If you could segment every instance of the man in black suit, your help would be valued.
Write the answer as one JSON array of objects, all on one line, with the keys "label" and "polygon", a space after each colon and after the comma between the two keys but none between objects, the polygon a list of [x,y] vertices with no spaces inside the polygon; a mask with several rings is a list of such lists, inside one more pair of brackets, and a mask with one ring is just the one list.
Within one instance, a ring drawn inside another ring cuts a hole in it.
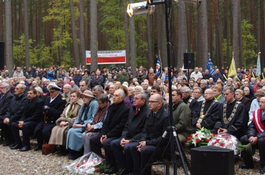
[{"label": "man in black suit", "polygon": [[107,112],[107,115],[104,120],[101,132],[97,135],[91,137],[90,141],[91,151],[95,152],[96,154],[101,155],[101,147],[103,146],[105,151],[106,159],[106,164],[109,165],[109,168],[105,170],[104,174],[111,174],[115,173],[119,170],[118,169],[115,162],[115,157],[111,149],[110,144],[114,139],[118,139],[121,135],[127,121],[130,108],[124,103],[124,99],[125,95],[124,91],[121,89],[119,89],[114,92],[113,99],[113,104],[110,105]]},{"label": "man in black suit", "polygon": [[62,97],[59,92],[62,89],[55,84],[51,84],[47,86],[50,94],[50,97],[44,99],[44,117],[45,123],[42,121],[39,123],[35,129],[35,134],[37,138],[38,143],[38,147],[33,151],[37,151],[42,149],[43,142],[43,138],[46,144],[47,142],[48,144],[51,133],[52,128],[56,125],[56,120],[61,116],[59,115],[63,112],[66,102],[66,101],[62,99]]},{"label": "man in black suit", "polygon": [[8,130],[7,120],[4,121],[4,120],[6,117],[5,116],[10,105],[11,100],[14,96],[10,91],[10,85],[8,83],[4,82],[0,83],[0,117],[0,127],[2,130],[2,138],[4,137],[6,142],[5,142],[4,146],[8,146],[12,144],[9,137]]},{"label": "man in black suit", "polygon": [[[170,127],[170,122],[168,114],[165,110],[163,104],[163,100],[162,96],[158,94],[153,94],[149,99],[149,108],[151,111],[147,117],[144,128],[138,143],[133,143],[130,147],[130,153],[132,157],[133,161],[133,174],[142,174],[147,175],[151,174],[151,166],[147,164],[152,155],[156,148],[156,147],[161,140],[162,139],[162,135],[167,128],[169,125]],[[166,140],[162,140],[161,147],[157,148],[157,152],[156,153],[155,158],[161,157],[163,151],[166,144]],[[146,167],[144,171],[144,169],[145,165]]]},{"label": "man in black suit", "polygon": [[[12,132],[14,139],[14,144],[19,146],[16,147],[23,147],[19,150],[21,151],[27,151],[31,149],[30,146],[30,137],[31,131],[34,131],[34,129],[37,125],[43,118],[43,111],[42,113],[43,105],[43,101],[39,98],[37,96],[37,91],[33,88],[32,88],[28,90],[27,95],[28,101],[27,99],[23,114],[22,115],[18,121],[14,122],[11,124],[12,128]],[[21,141],[19,133],[19,129],[23,130],[22,131],[23,137],[23,141]]]},{"label": "man in black suit", "polygon": [[146,118],[150,111],[146,103],[147,97],[146,92],[141,92],[143,93],[136,93],[133,100],[133,108],[130,109],[128,120],[120,138],[112,141],[111,144],[111,148],[114,154],[116,159],[112,160],[113,162],[117,161],[118,165],[121,169],[119,173],[116,174],[121,175],[133,172],[133,162],[131,158],[130,151],[130,145],[136,142],[140,139],[140,136],[145,124]]},{"label": "man in black suit", "polygon": [[[255,149],[257,148],[259,149],[260,161],[260,173],[263,174],[265,173],[265,97],[260,98],[260,109],[255,110],[253,113],[253,119],[247,130],[247,135],[243,136],[240,140],[242,144],[249,144],[250,142],[252,149],[252,153],[255,153]],[[239,168],[244,169],[250,169],[254,168],[252,154],[247,152],[246,150],[245,150],[241,152],[241,156],[244,160],[244,164],[243,162],[239,167]]]},{"label": "man in black suit", "polygon": [[5,116],[4,123],[5,121],[8,126],[8,133],[5,134],[8,135],[10,143],[11,143],[10,148],[12,149],[16,149],[20,148],[20,145],[15,145],[14,142],[12,132],[11,124],[16,121],[18,121],[20,117],[23,113],[26,102],[26,96],[25,92],[26,88],[25,84],[17,84],[14,91],[15,97],[13,98],[12,99],[10,103],[10,107],[9,107]]}]

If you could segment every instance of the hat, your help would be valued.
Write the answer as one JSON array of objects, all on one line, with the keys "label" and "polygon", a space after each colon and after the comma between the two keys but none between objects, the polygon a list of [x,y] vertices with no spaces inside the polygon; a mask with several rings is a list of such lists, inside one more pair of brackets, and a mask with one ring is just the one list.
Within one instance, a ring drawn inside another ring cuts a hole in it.
[{"label": "hat", "polygon": [[49,91],[59,91],[62,89],[59,87],[54,83],[50,84],[49,84],[47,88],[48,88]]},{"label": "hat", "polygon": [[256,96],[260,96],[264,97],[265,95],[265,91],[261,89],[258,89],[255,94]]},{"label": "hat", "polygon": [[85,90],[82,94],[82,96],[88,96],[86,97],[96,98],[94,97],[92,92],[88,90]]}]

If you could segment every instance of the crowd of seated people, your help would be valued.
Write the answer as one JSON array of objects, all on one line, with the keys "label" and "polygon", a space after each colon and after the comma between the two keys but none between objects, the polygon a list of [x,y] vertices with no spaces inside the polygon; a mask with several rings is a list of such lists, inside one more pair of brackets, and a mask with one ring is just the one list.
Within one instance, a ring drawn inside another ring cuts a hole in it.
[{"label": "crowd of seated people", "polygon": [[[50,67],[46,72],[38,68],[27,71],[17,67],[12,77],[7,74],[0,78],[0,115],[1,143],[11,149],[24,152],[32,149],[29,138],[36,138],[37,144],[33,151],[42,150],[44,144],[52,145],[55,153],[59,155],[67,155],[70,160],[92,151],[103,157],[103,148],[107,166],[105,174],[126,174],[130,173],[139,174],[151,174],[151,168],[147,163],[159,142],[162,142],[156,153],[155,158],[168,156],[168,138],[162,139],[162,134],[170,124],[168,100],[170,94],[172,98],[173,121],[180,143],[184,143],[190,134],[203,127],[214,133],[230,133],[246,144],[251,143],[254,151],[257,147],[260,152],[260,172],[265,173],[264,149],[264,133],[265,125],[263,117],[265,100],[265,79],[260,80],[256,77],[244,78],[244,70],[239,70],[237,78],[227,78],[223,72],[228,72],[217,69],[213,75],[197,67],[189,76],[185,71],[172,69],[172,94],[168,93],[168,71],[166,67],[161,78],[155,75],[153,68],[147,69],[139,67],[136,76],[129,74],[130,68],[113,68],[109,70],[105,68],[93,72],[83,69],[71,69],[67,71],[62,67],[58,69]],[[255,168],[250,156],[242,152],[243,163],[239,167],[244,169]],[[261,76],[265,76],[265,69]]]}]

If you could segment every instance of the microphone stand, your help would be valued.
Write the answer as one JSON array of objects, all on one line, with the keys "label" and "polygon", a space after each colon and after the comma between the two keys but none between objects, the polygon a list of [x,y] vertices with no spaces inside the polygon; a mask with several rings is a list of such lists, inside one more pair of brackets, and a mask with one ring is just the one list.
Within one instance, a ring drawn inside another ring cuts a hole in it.
[{"label": "microphone stand", "polygon": [[[187,163],[190,172],[191,169],[188,162],[186,157],[183,151],[182,145],[181,145],[176,132],[175,129],[173,118],[173,111],[172,106],[173,108],[172,97],[172,90],[171,71],[172,71],[170,65],[171,65],[170,58],[170,50],[169,31],[168,23],[169,17],[169,12],[171,4],[171,0],[165,0],[164,5],[165,3],[165,13],[166,31],[167,49],[167,53],[168,73],[168,79],[169,87],[168,85],[169,99],[169,106],[168,110],[169,110],[170,123],[169,130],[169,134],[171,134],[170,139],[170,152],[171,150],[170,156],[171,154],[170,160],[171,158],[170,163],[167,163],[163,162],[163,164],[168,166],[169,164],[173,164],[174,166],[174,174],[176,175],[177,173],[176,168],[177,170],[177,165],[175,153],[175,147],[174,143],[177,143],[176,144],[181,160],[185,174],[186,175],[188,175],[188,170],[186,165]],[[143,173],[147,165],[151,163],[152,159],[156,153],[157,149],[160,145],[161,140],[156,147],[156,148],[149,160],[145,166],[142,171]],[[167,131],[165,131],[162,137],[165,138],[166,134],[167,136]],[[169,172],[167,168],[166,174],[169,175]],[[173,137],[174,139],[175,137],[175,142],[174,141]]]}]

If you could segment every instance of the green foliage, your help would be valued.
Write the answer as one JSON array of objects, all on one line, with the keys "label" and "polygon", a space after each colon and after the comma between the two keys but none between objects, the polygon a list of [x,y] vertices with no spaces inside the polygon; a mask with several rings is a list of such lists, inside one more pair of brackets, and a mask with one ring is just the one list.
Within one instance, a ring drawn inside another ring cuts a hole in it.
[{"label": "green foliage", "polygon": [[[254,36],[251,32],[251,29],[254,27],[250,24],[249,24],[247,20],[243,20],[241,23],[242,31],[242,40],[243,60],[243,64],[245,67],[249,67],[255,64],[256,64],[256,62],[257,52],[255,51],[257,48],[257,42]],[[223,48],[223,54],[226,55],[227,53],[227,49],[226,51],[227,45],[227,41],[228,40],[224,39],[222,44]],[[232,46],[231,42],[229,42],[229,50],[232,51]],[[233,52],[229,53],[229,57],[231,57],[227,59],[230,60],[231,60],[232,56],[232,53]],[[228,63],[224,63],[224,65],[230,65],[229,60]]]},{"label": "green foliage", "polygon": [[110,50],[118,50],[125,49],[125,34],[123,16],[123,8],[122,1],[116,2],[118,1],[109,1],[99,0],[102,4],[100,10],[102,14],[102,21],[99,23],[102,28],[101,32],[105,34],[107,36],[108,44]]},{"label": "green foliage", "polygon": [[[60,58],[60,54],[59,53],[61,49],[63,51],[62,62],[72,64],[73,61],[71,57],[71,52],[68,50],[71,50],[72,46],[71,25],[71,17],[69,0],[53,0],[55,1],[50,1],[49,4],[48,15],[43,18],[44,22],[53,21],[56,25],[54,29],[53,27],[53,39],[51,43],[51,51],[54,58]],[[75,15],[75,19],[77,20],[79,16],[79,11],[76,5],[74,7]],[[78,0],[74,0],[73,2],[74,4],[78,3]]]},{"label": "green foliage", "polygon": [[[230,50],[229,54],[229,58],[228,58],[224,61],[224,65],[230,65],[230,61],[232,57],[232,51],[231,53],[232,49],[232,45],[230,40],[228,44],[229,46],[229,52]],[[223,55],[225,55],[226,57],[227,53],[227,39],[223,39],[222,47],[223,51]],[[225,62],[226,61],[228,62]]]},{"label": "green foliage", "polygon": [[[107,40],[108,42],[108,46],[110,50],[118,50],[125,49],[125,34],[124,17],[123,19],[124,11],[122,1],[112,1],[98,0],[101,4],[101,8],[100,8],[102,15],[102,19],[100,23],[100,25],[102,28],[101,32],[106,35]],[[134,17],[135,23],[135,29],[136,51],[137,59],[136,57],[136,62],[137,66],[142,65],[147,63],[146,55],[147,49],[147,43],[145,40],[145,36],[143,36],[146,32],[146,16],[143,15],[141,16]]]},{"label": "green foliage", "polygon": [[248,20],[244,20],[241,22],[242,30],[242,38],[243,56],[243,63],[245,67],[249,67],[255,64],[256,64],[257,51],[257,42],[255,38],[251,32],[251,30],[253,27],[252,25],[248,23]]},{"label": "green foliage", "polygon": [[[30,57],[30,65],[33,65],[42,67],[46,67],[52,65],[53,61],[53,59],[50,52],[50,47],[43,44],[40,44],[33,48],[32,45],[34,45],[34,43],[31,38],[29,41]],[[14,63],[16,66],[24,66],[25,64],[25,37],[23,33],[19,38],[19,40],[13,45],[13,49]]]}]

